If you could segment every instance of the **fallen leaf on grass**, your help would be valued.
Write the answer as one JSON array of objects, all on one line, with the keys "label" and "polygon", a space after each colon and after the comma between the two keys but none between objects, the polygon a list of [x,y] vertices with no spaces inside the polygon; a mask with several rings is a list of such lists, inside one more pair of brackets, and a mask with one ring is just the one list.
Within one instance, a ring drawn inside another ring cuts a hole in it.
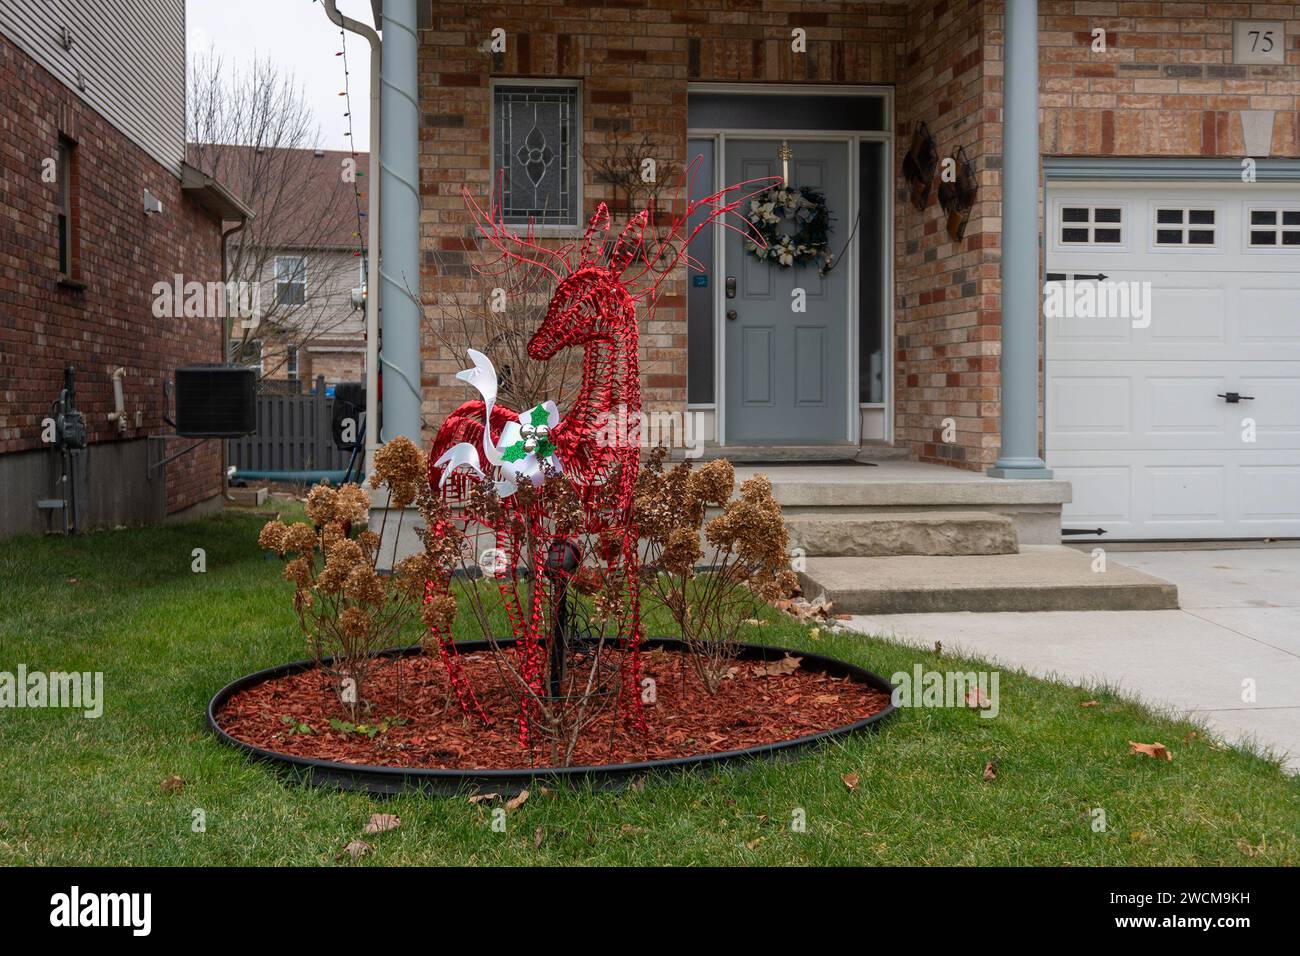
[{"label": "fallen leaf on grass", "polygon": [[850,792],[856,792],[860,781],[860,775],[855,772],[842,775],[841,780]]},{"label": "fallen leaf on grass", "polygon": [[996,761],[988,761],[983,772],[983,780],[987,782],[991,782],[995,780],[997,775],[996,770]]},{"label": "fallen leaf on grass", "polygon": [[508,813],[516,810],[526,802],[530,795],[528,789],[520,790],[518,795],[512,798],[506,802],[505,807]]},{"label": "fallen leaf on grass", "polygon": [[991,701],[977,686],[969,690],[966,695],[965,701],[967,708],[987,708],[991,706]]},{"label": "fallen leaf on grass", "polygon": [[1088,708],[1100,706],[1100,702],[1096,699],[1086,701],[1082,702],[1078,706]]},{"label": "fallen leaf on grass", "polygon": [[467,801],[472,805],[476,805],[480,803],[496,801],[501,799],[500,793],[494,793],[478,794],[471,795]]},{"label": "fallen leaf on grass", "polygon": [[376,813],[371,815],[369,821],[364,828],[364,834],[375,834],[398,828],[401,823],[400,817],[392,814],[382,814]]},{"label": "fallen leaf on grass", "polygon": [[338,855],[337,859],[343,859],[344,856],[348,856],[354,860],[358,859],[368,853],[371,849],[371,845],[364,841],[356,839],[349,842],[344,848],[343,852]]},{"label": "fallen leaf on grass", "polygon": [[545,838],[545,830],[543,826],[539,825],[535,828],[533,839],[533,847],[535,850],[540,848]]},{"label": "fallen leaf on grass", "polygon": [[161,788],[164,792],[172,792],[177,793],[182,792],[185,786],[185,782],[180,776],[173,774],[164,779],[160,784]]},{"label": "fallen leaf on grass", "polygon": [[1248,857],[1256,857],[1261,855],[1266,851],[1266,846],[1263,842],[1257,846],[1249,844],[1246,840],[1240,840],[1236,842],[1236,848],[1244,855]]},{"label": "fallen leaf on grass", "polygon": [[755,839],[747,842],[744,847],[748,850],[752,850],[765,841],[766,837],[760,836]]},{"label": "fallen leaf on grass", "polygon": [[1172,761],[1173,757],[1172,753],[1162,744],[1158,742],[1150,744],[1146,744],[1129,741],[1132,754],[1140,754],[1157,759]]}]

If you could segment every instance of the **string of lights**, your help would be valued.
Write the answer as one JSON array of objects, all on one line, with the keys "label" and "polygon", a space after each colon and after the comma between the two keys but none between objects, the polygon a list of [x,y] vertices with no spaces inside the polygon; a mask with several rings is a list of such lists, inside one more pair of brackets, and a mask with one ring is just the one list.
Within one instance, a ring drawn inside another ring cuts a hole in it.
[{"label": "string of lights", "polygon": [[338,94],[345,99],[345,111],[343,115],[347,122],[347,129],[343,135],[347,138],[349,151],[353,160],[353,170],[354,176],[352,181],[357,227],[352,236],[357,240],[357,250],[353,255],[362,259],[362,279],[363,289],[368,290],[369,282],[368,272],[369,266],[369,258],[367,254],[365,220],[368,211],[362,209],[362,202],[365,198],[365,193],[361,191],[360,184],[366,174],[358,160],[353,133],[352,109],[350,83],[350,70],[347,57],[346,30],[340,28],[340,49],[334,54],[342,59],[343,71],[343,90]]}]

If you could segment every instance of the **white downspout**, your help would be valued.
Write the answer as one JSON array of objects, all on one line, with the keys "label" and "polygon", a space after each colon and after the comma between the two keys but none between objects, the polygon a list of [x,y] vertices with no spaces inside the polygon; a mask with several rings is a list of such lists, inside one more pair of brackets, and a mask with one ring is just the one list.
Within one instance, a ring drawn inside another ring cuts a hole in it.
[{"label": "white downspout", "polygon": [[378,409],[380,284],[377,280],[380,249],[380,142],[381,42],[379,34],[370,26],[340,13],[334,0],[321,0],[328,18],[337,26],[364,37],[370,45],[370,136],[368,168],[366,175],[368,179],[367,226],[366,300],[366,429],[364,471],[367,476],[372,472],[374,454],[381,443]]}]

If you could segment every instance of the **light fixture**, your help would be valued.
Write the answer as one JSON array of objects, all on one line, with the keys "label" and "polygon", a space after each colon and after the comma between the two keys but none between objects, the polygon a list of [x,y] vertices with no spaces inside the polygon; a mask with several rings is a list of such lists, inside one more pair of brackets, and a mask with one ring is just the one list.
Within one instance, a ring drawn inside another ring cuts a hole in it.
[{"label": "light fixture", "polygon": [[784,184],[788,186],[789,180],[789,162],[793,157],[793,152],[787,141],[783,140],[778,150],[778,155],[782,163],[782,179]]}]

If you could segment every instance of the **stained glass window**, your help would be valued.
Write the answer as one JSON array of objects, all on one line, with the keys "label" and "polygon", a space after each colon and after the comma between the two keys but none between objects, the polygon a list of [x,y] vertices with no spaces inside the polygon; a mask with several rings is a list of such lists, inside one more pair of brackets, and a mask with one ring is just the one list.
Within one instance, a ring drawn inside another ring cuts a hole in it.
[{"label": "stained glass window", "polygon": [[578,87],[572,86],[531,85],[497,85],[494,90],[494,177],[500,175],[502,215],[506,223],[526,223],[531,219],[539,225],[574,226],[578,224],[578,178],[580,174],[577,164],[579,130],[578,113]]}]

